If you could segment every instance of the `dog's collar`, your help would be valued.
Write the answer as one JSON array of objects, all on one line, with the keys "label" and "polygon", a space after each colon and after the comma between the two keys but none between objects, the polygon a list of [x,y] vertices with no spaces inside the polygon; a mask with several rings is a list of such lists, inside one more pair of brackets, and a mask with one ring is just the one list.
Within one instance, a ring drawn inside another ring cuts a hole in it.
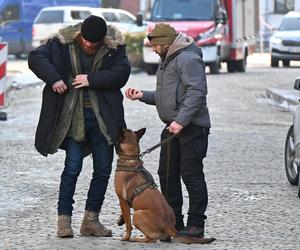
[{"label": "dog's collar", "polygon": [[142,164],[135,166],[133,166],[129,167],[128,165],[124,165],[118,164],[116,170],[116,172],[121,171],[136,172],[140,172],[143,167]]},{"label": "dog's collar", "polygon": [[119,159],[124,160],[140,160],[139,154],[137,155],[132,155],[118,154],[119,158]]}]

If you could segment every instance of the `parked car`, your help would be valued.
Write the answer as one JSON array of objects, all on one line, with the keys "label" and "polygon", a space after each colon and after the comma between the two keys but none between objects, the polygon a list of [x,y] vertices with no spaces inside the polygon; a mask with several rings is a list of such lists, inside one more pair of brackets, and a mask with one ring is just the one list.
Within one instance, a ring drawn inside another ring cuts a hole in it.
[{"label": "parked car", "polygon": [[32,47],[34,48],[39,46],[45,43],[48,39],[56,34],[58,30],[66,26],[75,24],[84,20],[84,19],[92,14],[100,16],[104,18],[99,12],[96,8],[77,6],[57,6],[55,7],[47,7],[42,9],[38,14],[34,21],[32,28]]},{"label": "parked car", "polygon": [[[299,174],[300,170],[300,134],[300,128],[299,124],[300,120],[300,102],[295,109],[294,111],[293,118],[293,122],[289,129],[286,137],[285,148],[285,155],[284,153],[285,165],[286,175],[288,180],[291,185],[298,185],[298,196],[300,199],[300,178]],[[300,78],[297,78],[294,83],[294,87],[296,90],[300,90]]]},{"label": "parked car", "polygon": [[290,61],[297,60],[295,61],[300,61],[300,12],[291,11],[284,16],[278,29],[271,37],[270,40],[271,64],[271,67],[279,67],[279,61],[281,60],[284,67],[290,67]]},{"label": "parked car", "polygon": [[145,25],[139,26],[136,24],[136,17],[132,14],[129,12],[125,10],[112,8],[96,8],[104,17],[108,24],[115,26],[121,30],[123,34],[128,33],[140,32],[144,32],[146,31],[146,27]]},{"label": "parked car", "polygon": [[77,0],[10,0],[0,0],[0,35],[8,44],[8,53],[13,54],[17,57],[21,57],[23,54],[27,54],[31,51],[32,47],[32,36],[31,31],[34,19],[40,10],[45,7],[53,6],[74,5],[78,6],[99,7],[101,6],[101,1],[97,0],[86,0],[82,2]]}]

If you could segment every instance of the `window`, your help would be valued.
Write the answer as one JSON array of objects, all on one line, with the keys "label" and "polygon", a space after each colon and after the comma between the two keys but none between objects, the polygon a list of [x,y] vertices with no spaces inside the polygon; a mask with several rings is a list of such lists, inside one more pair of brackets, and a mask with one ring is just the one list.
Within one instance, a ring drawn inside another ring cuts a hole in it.
[{"label": "window", "polygon": [[102,14],[104,17],[106,21],[111,22],[119,22],[119,20],[116,14],[111,12],[102,12]]},{"label": "window", "polygon": [[279,30],[298,30],[299,32],[300,28],[300,18],[296,17],[288,17],[290,18],[285,18],[283,19],[281,24],[279,28]]},{"label": "window", "polygon": [[89,11],[71,11],[71,15],[72,19],[79,20],[83,20],[91,15],[91,12]]},{"label": "window", "polygon": [[275,13],[280,14],[285,14],[290,11],[293,11],[294,9],[294,4],[295,0],[275,0]]},{"label": "window", "polygon": [[64,12],[62,11],[44,11],[42,12],[41,12],[37,20],[36,19],[36,23],[63,23],[63,16]]},{"label": "window", "polygon": [[18,20],[20,18],[19,13],[19,9],[17,5],[13,5],[11,6],[7,6],[5,10],[3,11],[2,16],[2,20],[0,21],[5,22],[14,20]]},{"label": "window", "polygon": [[156,21],[169,21],[176,20],[174,21],[183,20],[215,20],[216,1],[208,0],[201,0],[201,4],[199,0],[156,0],[153,6],[151,20]]},{"label": "window", "polygon": [[125,14],[121,13],[119,13],[119,16],[120,22],[125,23],[127,23],[134,24],[135,22],[136,21],[129,16]]}]

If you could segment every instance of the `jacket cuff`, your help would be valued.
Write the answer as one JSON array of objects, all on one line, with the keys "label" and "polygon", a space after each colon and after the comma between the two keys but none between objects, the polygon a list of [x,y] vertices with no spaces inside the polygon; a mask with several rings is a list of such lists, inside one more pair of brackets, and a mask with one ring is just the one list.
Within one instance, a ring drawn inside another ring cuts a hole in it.
[{"label": "jacket cuff", "polygon": [[153,92],[152,94],[152,91],[141,91],[143,92],[143,96],[140,100],[140,101],[145,103],[148,104],[153,104],[151,105],[155,104]]},{"label": "jacket cuff", "polygon": [[186,118],[179,114],[174,120],[176,122],[180,124],[184,127],[186,127],[188,125],[190,121],[189,122]]}]

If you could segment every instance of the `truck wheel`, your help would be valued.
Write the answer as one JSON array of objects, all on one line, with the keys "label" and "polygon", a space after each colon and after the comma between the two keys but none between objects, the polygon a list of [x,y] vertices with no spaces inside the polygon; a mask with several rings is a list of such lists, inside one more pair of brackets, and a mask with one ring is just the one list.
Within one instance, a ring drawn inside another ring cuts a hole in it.
[{"label": "truck wheel", "polygon": [[227,61],[227,69],[228,73],[233,73],[237,70],[236,69],[235,61]]},{"label": "truck wheel", "polygon": [[220,72],[221,66],[220,57],[218,56],[216,61],[210,64],[209,65],[210,73],[213,74],[219,74]]},{"label": "truck wheel", "polygon": [[22,59],[22,54],[20,53],[16,53],[15,55],[16,59]]},{"label": "truck wheel", "polygon": [[247,61],[247,57],[246,56],[241,60],[237,60],[236,63],[236,70],[239,72],[245,72],[246,70]]},{"label": "truck wheel", "polygon": [[290,61],[288,60],[284,60],[282,61],[283,63],[284,68],[285,67],[289,67],[290,65]]},{"label": "truck wheel", "polygon": [[219,74],[220,73],[220,69],[219,66],[214,63],[209,65],[210,73],[213,74]]},{"label": "truck wheel", "polygon": [[291,126],[288,131],[286,138],[285,149],[285,166],[286,174],[287,178],[291,185],[297,185],[298,183],[299,174],[298,171],[298,167],[295,162],[295,152],[294,135],[293,126]]},{"label": "truck wheel", "polygon": [[279,65],[279,60],[272,57],[271,58],[271,67],[278,67]]},{"label": "truck wheel", "polygon": [[158,64],[146,64],[145,67],[145,71],[146,69],[147,74],[151,75],[155,75],[157,71],[158,68]]}]

